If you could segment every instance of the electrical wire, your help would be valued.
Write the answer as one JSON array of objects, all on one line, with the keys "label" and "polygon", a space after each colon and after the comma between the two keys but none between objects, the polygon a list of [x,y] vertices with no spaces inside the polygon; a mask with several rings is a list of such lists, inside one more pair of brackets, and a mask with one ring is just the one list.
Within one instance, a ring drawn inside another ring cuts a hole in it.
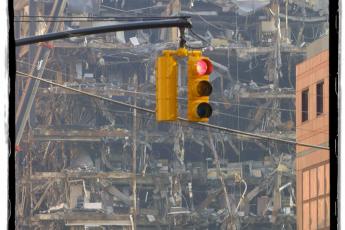
[{"label": "electrical wire", "polygon": [[[297,142],[284,139],[266,136],[247,132],[234,129],[227,128],[207,123],[195,122],[195,124],[213,129],[217,129],[221,131],[232,133],[242,136],[258,139],[261,139],[269,141],[274,141],[288,144],[292,144],[307,147],[319,149],[329,150],[329,147],[320,146]],[[92,97],[96,98],[116,104],[136,109],[140,111],[155,114],[155,111],[142,107],[119,101],[104,97],[93,94],[69,87],[50,81],[30,75],[19,71],[15,71],[17,75],[31,78],[51,84],[69,90],[83,94]],[[188,122],[190,122],[184,118],[178,117],[177,120]]]},{"label": "electrical wire", "polygon": [[[267,110],[271,110],[274,108],[270,107],[260,107],[253,105],[249,105],[233,103],[222,102],[218,101],[210,100],[210,103],[215,104],[231,105],[234,106],[244,107],[256,109],[260,108],[261,109]],[[245,120],[255,121],[255,119],[250,118],[241,116],[238,114],[234,115],[230,113],[225,113],[217,111],[215,111],[215,114],[221,114],[224,116],[242,119]],[[143,95],[155,97],[156,95],[153,93],[137,92],[128,90],[120,89],[116,89],[116,91],[138,95]],[[299,130],[313,132],[317,132],[324,133],[328,134],[329,132],[325,130],[321,131],[320,130],[308,129],[299,127],[295,127],[295,130]],[[296,112],[296,110],[291,109],[287,109],[279,108],[277,110],[281,111]],[[30,65],[33,66],[37,66],[27,62],[21,61],[17,61],[17,62]],[[188,99],[184,98],[178,97],[178,100],[182,100],[185,101]],[[57,72],[57,71],[47,68],[45,69],[52,72]],[[323,115],[327,115],[327,113],[323,113]],[[315,120],[316,118],[312,119],[308,119],[311,120]],[[62,76],[68,76],[66,75],[62,74],[64,75]]]},{"label": "electrical wire", "polygon": [[[142,119],[148,121],[156,121],[156,119],[150,118],[143,118],[145,117],[140,115],[134,116],[132,112],[128,111],[121,111],[112,109],[98,108],[97,106],[89,105],[90,104],[75,103],[75,105],[78,105],[93,109],[99,109],[99,110],[108,112],[112,113],[116,116],[126,117],[128,115],[133,115],[133,117],[141,118]],[[322,133],[329,134],[329,132],[325,130],[314,130],[302,128],[299,127],[295,129],[306,131]],[[233,115],[216,111],[214,111],[214,114],[221,114],[224,116],[228,117],[239,118],[235,115]],[[257,120],[249,118],[241,116],[240,115],[240,119],[248,120],[252,121],[256,121]],[[189,125],[182,125],[181,123],[181,126],[185,127],[189,127]],[[204,129],[199,129],[197,130],[206,131],[205,129]],[[185,107],[187,107],[187,105],[182,105]],[[216,132],[219,133],[223,133],[221,132]],[[119,112],[120,114],[120,115],[118,114]],[[196,129],[198,128],[193,128]]]},{"label": "electrical wire", "polygon": [[[210,99],[210,103],[215,104],[231,105],[234,106],[244,107],[256,109],[260,108],[261,109],[267,110],[271,110],[274,108],[270,107],[260,107],[252,105],[239,104],[235,103],[229,103],[211,100]],[[151,96],[155,97],[156,95],[153,93],[149,93],[132,91],[128,90],[120,89],[116,89],[116,91],[138,95],[142,95]],[[233,115],[230,113],[225,113],[217,111],[214,112],[225,116],[230,117],[242,119],[246,120],[255,121],[255,119],[245,117],[238,115],[240,114]],[[300,130],[312,132],[313,132],[317,131],[313,129],[308,129],[299,127],[296,127],[295,130]],[[292,112],[296,112],[296,110],[291,109],[287,109],[279,108],[276,110],[283,111]],[[32,66],[36,66],[36,65],[28,63],[28,62],[21,61],[17,61],[17,62],[30,65]],[[330,132],[323,130],[318,130],[318,132],[327,134]],[[184,101],[188,100],[186,98],[178,97],[178,100],[182,100]],[[57,72],[57,71],[47,68],[45,70],[58,73]],[[327,115],[329,113],[323,113],[323,115]],[[315,120],[316,118],[312,119],[308,119],[310,120]],[[62,76],[68,76],[63,74]]]},{"label": "electrical wire", "polygon": [[112,10],[124,13],[132,14],[133,16],[133,14],[136,15],[141,15],[150,16],[144,13],[139,13],[134,11],[142,10],[146,9],[157,8],[158,6],[149,7],[136,9],[130,10],[123,10],[116,8],[110,7],[105,5],[101,5],[102,8],[103,6],[103,8]]},{"label": "electrical wire", "polygon": [[[133,112],[129,111],[119,111],[118,109],[100,108],[100,106],[87,104],[83,103],[77,103],[79,102],[73,104],[76,105],[82,106],[86,108],[92,109],[96,109],[105,112],[113,113],[115,115],[113,116],[128,118],[128,115],[130,115],[135,118],[139,118],[146,121],[156,121],[156,119],[154,118],[150,118],[146,117],[142,114],[140,114],[134,115]],[[195,126],[192,128],[199,131],[194,131],[197,132],[197,133],[207,135],[205,132],[208,129]],[[170,125],[174,125],[177,127],[181,126],[185,128],[191,127],[189,123],[174,124],[176,123],[169,123]],[[214,133],[223,134],[223,132],[221,131],[217,131],[213,130],[212,132]],[[173,136],[175,135],[173,134],[172,134]]]},{"label": "electrical wire", "polygon": [[[83,104],[77,103],[74,104],[76,105],[80,105],[86,107],[84,108],[97,109],[103,111],[109,112],[114,114],[114,116],[128,118],[128,115],[131,115],[132,118],[136,118],[141,119],[145,121],[156,121],[156,119],[147,117],[142,114],[140,114],[134,115],[133,112],[127,111],[121,111],[113,109],[109,109],[101,108],[96,106]],[[193,130],[197,130],[195,132],[199,134],[201,134],[208,135],[204,132],[207,131],[206,128],[197,127],[193,127]],[[177,127],[181,126],[184,128],[189,128],[190,126],[190,124],[186,123],[177,124],[173,123],[168,123],[172,126],[176,126]],[[224,132],[212,130],[214,131],[211,132],[221,134]],[[164,135],[166,136],[175,136],[174,132],[173,134],[172,132],[171,135],[167,134]]]},{"label": "electrical wire", "polygon": [[[201,15],[197,15],[201,20],[210,26],[220,31],[225,31],[229,29],[231,28],[220,27],[222,26],[216,25],[208,21],[203,17]],[[239,31],[244,32],[248,32],[248,29],[238,29],[237,26],[237,20],[236,23],[227,23],[227,25],[234,25],[236,26],[236,30]],[[257,26],[257,23],[253,23],[246,26],[250,27],[253,26]],[[237,15],[233,17],[236,17],[236,21],[237,19]]]},{"label": "electrical wire", "polygon": [[[114,113],[115,116],[119,116],[115,113],[121,113],[120,117],[121,116],[125,116],[122,114],[132,114],[132,112],[128,111],[122,111],[107,109],[101,108],[103,109],[98,108],[102,111],[106,111],[109,112]],[[302,128],[297,128],[298,130],[311,131],[317,132],[320,133],[324,133],[328,134],[330,132],[323,130],[313,130]],[[214,111],[214,114],[221,114],[224,116],[228,117],[239,118],[235,115],[233,115],[216,111]],[[97,109],[97,107],[95,106],[83,104],[76,103],[76,105],[79,105],[90,108]],[[256,121],[257,120],[249,118],[241,116],[240,115],[240,119],[248,120],[252,121]],[[137,116],[138,118],[142,118],[142,119],[147,120],[155,121],[155,119],[149,118],[150,119],[146,119],[143,117]],[[186,107],[188,106],[186,105],[182,105]],[[202,131],[205,131],[203,128]]]},{"label": "electrical wire", "polygon": [[187,44],[186,43],[186,47],[190,48],[191,49],[203,49],[209,46],[211,46],[211,44],[206,40],[199,35],[190,28],[189,29],[189,30],[194,37],[202,41],[203,42],[204,42],[208,45],[202,46],[198,46],[200,47],[195,46],[191,46]]},{"label": "electrical wire", "polygon": [[[124,12],[133,12],[143,10],[158,8],[165,8],[168,6],[166,5],[156,5],[154,6],[147,7],[141,8],[140,8],[129,10],[123,10],[115,8],[109,7],[110,8],[118,10]],[[101,5],[103,7],[107,7],[109,6]]]},{"label": "electrical wire", "polygon": [[[273,108],[274,107],[267,107],[243,104],[223,102],[220,101],[210,100],[210,103],[214,104],[218,104],[235,106],[251,108],[256,109],[272,110]],[[145,95],[154,97],[157,95],[153,93],[147,93],[143,92],[133,91],[122,89],[116,89],[116,91],[139,95]],[[216,112],[227,116],[237,118],[254,121],[256,119],[253,119],[241,116],[239,114],[235,115],[232,115],[228,113]],[[294,109],[274,108],[275,109],[279,111],[293,112],[297,112]],[[38,66],[28,62],[22,61],[17,60],[17,62],[28,65],[33,66]],[[313,131],[315,132],[315,130],[307,129],[299,127],[295,127],[296,130]],[[58,71],[49,68],[45,68],[45,70],[55,73],[58,73]],[[178,97],[178,100],[182,100],[186,101],[187,99],[186,98]],[[71,77],[71,75],[62,74],[62,76],[67,77]],[[319,130],[319,132],[324,133],[328,133],[330,132]],[[328,115],[328,113],[324,113],[321,115]],[[317,119],[315,118],[313,119],[309,119],[309,121],[312,120]]]},{"label": "electrical wire", "polygon": [[[259,107],[254,105],[242,104],[232,103],[210,100],[210,102],[214,104],[231,105],[238,105],[242,107],[246,107],[255,109],[260,108],[267,110],[271,110],[274,108],[272,107]],[[153,93],[139,92],[125,90],[123,89],[116,89],[117,91],[131,93],[140,95],[157,96]],[[22,61],[17,60],[18,63],[21,63],[26,65],[33,66],[37,67],[37,65],[24,61],[20,60]],[[49,68],[45,68],[45,70],[54,73],[60,73],[57,71]],[[280,108],[277,110],[284,111],[288,111],[295,112],[295,110],[291,109],[286,109]],[[67,77],[72,77],[72,75],[66,74],[62,74],[62,76]],[[179,97],[177,98],[180,100],[187,100],[187,99]],[[129,63],[131,63],[130,61]]]},{"label": "electrical wire", "polygon": [[218,26],[214,25],[214,24],[209,22],[200,15],[197,15],[199,18],[207,24],[219,30],[222,30],[223,31],[227,29],[225,28],[222,27],[222,28]]}]

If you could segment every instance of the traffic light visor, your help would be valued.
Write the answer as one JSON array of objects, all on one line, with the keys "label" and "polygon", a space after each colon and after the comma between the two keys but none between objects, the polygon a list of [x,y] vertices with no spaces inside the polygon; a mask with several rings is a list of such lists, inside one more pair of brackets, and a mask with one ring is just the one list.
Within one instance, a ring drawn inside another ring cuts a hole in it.
[{"label": "traffic light visor", "polygon": [[197,74],[201,76],[202,75],[209,74],[213,71],[213,67],[212,63],[208,60],[206,59],[202,59],[198,61],[197,60],[196,66],[196,70]]}]

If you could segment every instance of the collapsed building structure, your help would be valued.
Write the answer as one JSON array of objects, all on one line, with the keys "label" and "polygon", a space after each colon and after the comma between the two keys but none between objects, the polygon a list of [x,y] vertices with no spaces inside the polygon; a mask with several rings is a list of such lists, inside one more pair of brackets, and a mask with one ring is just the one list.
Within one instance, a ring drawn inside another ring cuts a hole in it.
[{"label": "collapsed building structure", "polygon": [[[295,202],[294,146],[227,133],[184,122],[170,123],[157,123],[151,114],[83,95],[31,79],[17,76],[16,81],[16,215],[16,229],[145,229],[296,229]],[[328,1],[291,1],[171,0],[123,0],[53,1],[15,0],[14,5],[16,38],[78,28],[119,23],[126,20],[184,15],[191,16],[193,29],[185,32],[189,49],[202,49],[213,62],[215,70],[211,77],[214,90],[210,101],[215,111],[209,123],[259,134],[295,140],[295,67],[306,55],[306,45],[328,33]],[[67,39],[19,47],[16,51],[16,69],[20,71],[94,94],[151,109],[155,108],[154,60],[161,50],[177,47],[179,34],[178,28],[119,32]],[[186,109],[186,81],[182,76],[179,82],[180,112]]]}]

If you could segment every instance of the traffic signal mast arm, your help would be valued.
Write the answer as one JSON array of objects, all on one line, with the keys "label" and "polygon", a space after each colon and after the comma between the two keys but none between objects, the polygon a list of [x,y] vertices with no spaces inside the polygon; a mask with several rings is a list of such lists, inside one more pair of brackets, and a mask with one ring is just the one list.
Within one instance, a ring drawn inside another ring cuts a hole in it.
[{"label": "traffic signal mast arm", "polygon": [[112,32],[132,30],[145,29],[164,28],[175,27],[179,27],[181,31],[184,31],[184,28],[191,28],[192,26],[187,17],[183,17],[177,18],[175,17],[170,19],[160,19],[144,21],[132,22],[124,23],[113,25],[76,29],[65,31],[53,33],[49,33],[44,35],[33,36],[17,39],[15,41],[15,46],[21,46],[36,43],[66,38],[83,36],[87,35],[103,33]]},{"label": "traffic signal mast arm", "polygon": [[209,75],[212,71],[213,67],[210,61],[207,57],[203,57],[201,51],[188,51],[185,47],[186,41],[184,37],[185,28],[191,28],[192,26],[187,17],[167,19],[124,23],[114,25],[77,29],[42,35],[23,38],[15,40],[15,45],[19,46],[65,38],[75,37],[101,33],[121,31],[143,29],[175,27],[179,27],[180,31],[180,36],[179,49],[175,50],[164,50],[161,56],[157,58],[156,65],[156,121],[173,121],[177,120],[178,114],[177,91],[178,65],[175,57],[188,57],[188,100],[187,117],[189,121],[200,122],[207,122],[212,113],[212,108],[209,104],[209,96],[212,91],[212,87],[209,81]]}]

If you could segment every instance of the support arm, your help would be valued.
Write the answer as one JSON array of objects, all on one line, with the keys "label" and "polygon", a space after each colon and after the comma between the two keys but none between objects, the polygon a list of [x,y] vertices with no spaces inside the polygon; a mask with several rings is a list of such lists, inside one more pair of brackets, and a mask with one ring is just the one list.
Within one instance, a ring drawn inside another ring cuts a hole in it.
[{"label": "support arm", "polygon": [[132,22],[120,24],[103,26],[87,28],[77,29],[60,32],[53,33],[49,33],[44,35],[34,36],[18,39],[15,41],[15,45],[18,46],[27,45],[35,43],[54,40],[73,37],[83,36],[87,35],[103,33],[121,31],[131,30],[144,29],[164,28],[171,27],[190,28],[191,24],[187,17],[178,18],[159,20],[144,21],[136,22]]}]

